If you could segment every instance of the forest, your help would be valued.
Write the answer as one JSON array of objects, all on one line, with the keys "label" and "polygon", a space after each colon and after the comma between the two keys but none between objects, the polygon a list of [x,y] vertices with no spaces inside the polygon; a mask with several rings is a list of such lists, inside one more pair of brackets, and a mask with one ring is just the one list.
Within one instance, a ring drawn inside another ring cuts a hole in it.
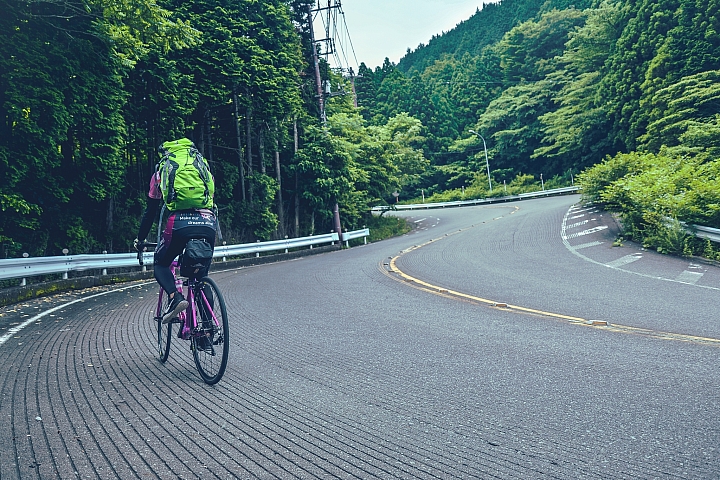
[{"label": "forest", "polygon": [[506,0],[481,6],[471,18],[409,51],[400,61],[371,68],[362,63],[352,77],[320,57],[321,77],[332,93],[325,98],[327,121],[320,121],[310,28],[312,0],[138,0],[0,1],[3,40],[0,44],[0,210],[2,257],[57,255],[66,247],[71,253],[125,252],[130,249],[144,206],[149,179],[158,161],[156,147],[165,140],[190,137],[208,160],[216,180],[216,195],[225,241],[235,243],[331,232],[334,206],[338,204],[343,228],[354,229],[373,222],[369,209],[376,205],[427,198],[499,196],[544,184],[560,186],[580,182],[587,198],[620,213],[627,235],[663,251],[718,256],[714,247],[692,241],[678,232],[681,224],[720,226],[720,164],[718,157],[720,86],[720,0]]}]

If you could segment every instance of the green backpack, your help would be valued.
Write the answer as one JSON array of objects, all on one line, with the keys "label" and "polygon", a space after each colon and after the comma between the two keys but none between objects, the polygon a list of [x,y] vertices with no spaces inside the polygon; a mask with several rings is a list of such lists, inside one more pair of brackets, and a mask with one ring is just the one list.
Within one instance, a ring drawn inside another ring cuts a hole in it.
[{"label": "green backpack", "polygon": [[160,180],[160,189],[167,208],[172,211],[213,207],[214,180],[209,170],[207,162],[189,139],[184,138],[163,143],[160,148],[161,160],[159,164]]}]

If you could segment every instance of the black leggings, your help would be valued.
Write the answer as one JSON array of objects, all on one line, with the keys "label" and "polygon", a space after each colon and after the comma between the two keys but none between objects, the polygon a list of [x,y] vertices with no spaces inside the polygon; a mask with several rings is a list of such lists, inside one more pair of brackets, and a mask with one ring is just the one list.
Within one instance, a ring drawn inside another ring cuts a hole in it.
[{"label": "black leggings", "polygon": [[175,258],[182,253],[188,241],[195,238],[203,238],[214,247],[215,237],[215,229],[204,226],[193,226],[191,227],[181,228],[168,232],[167,228],[160,240],[156,248],[154,256],[154,274],[155,278],[161,287],[169,294],[173,293],[177,290],[175,284],[174,277],[170,269],[170,265]]}]

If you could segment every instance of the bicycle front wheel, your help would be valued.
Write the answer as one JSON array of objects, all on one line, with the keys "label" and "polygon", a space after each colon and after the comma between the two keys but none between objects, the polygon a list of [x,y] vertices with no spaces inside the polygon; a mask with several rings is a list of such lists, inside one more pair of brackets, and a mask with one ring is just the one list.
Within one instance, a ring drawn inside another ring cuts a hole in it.
[{"label": "bicycle front wheel", "polygon": [[172,336],[172,323],[162,324],[162,315],[155,318],[157,325],[157,352],[159,361],[165,363],[169,355]]},{"label": "bicycle front wheel", "polygon": [[157,341],[156,346],[156,353],[160,362],[164,363],[167,361],[170,349],[171,341],[172,324],[162,325],[162,305],[165,303],[162,297],[165,297],[164,292],[160,289],[158,304],[153,317],[153,321],[156,327],[156,337]]},{"label": "bicycle front wheel", "polygon": [[208,277],[204,277],[196,283],[194,295],[196,316],[198,320],[198,331],[192,338],[192,347],[193,355],[197,369],[204,382],[211,385],[217,383],[222,377],[226,368],[229,354],[228,321],[226,306],[222,295],[215,282]]}]

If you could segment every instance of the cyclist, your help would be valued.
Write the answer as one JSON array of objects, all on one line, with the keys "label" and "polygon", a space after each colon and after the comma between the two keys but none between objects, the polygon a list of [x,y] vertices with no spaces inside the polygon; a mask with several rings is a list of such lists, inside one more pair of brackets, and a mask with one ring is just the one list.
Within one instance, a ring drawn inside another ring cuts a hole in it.
[{"label": "cyclist", "polygon": [[[214,249],[217,221],[212,209],[212,197],[214,186],[209,191],[210,199],[206,208],[191,208],[175,210],[169,207],[175,203],[166,201],[166,207],[170,212],[154,253],[154,277],[168,295],[168,305],[163,315],[163,323],[168,323],[180,313],[188,307],[188,302],[176,288],[175,281],[170,265],[176,257],[182,253],[189,239],[204,239]],[[137,250],[139,244],[145,241],[164,198],[162,186],[162,164],[150,178],[147,204],[134,245]],[[169,155],[175,158],[182,158],[182,151],[188,149],[204,161],[191,141],[188,138],[165,143],[159,147],[159,152],[164,161]]]}]

